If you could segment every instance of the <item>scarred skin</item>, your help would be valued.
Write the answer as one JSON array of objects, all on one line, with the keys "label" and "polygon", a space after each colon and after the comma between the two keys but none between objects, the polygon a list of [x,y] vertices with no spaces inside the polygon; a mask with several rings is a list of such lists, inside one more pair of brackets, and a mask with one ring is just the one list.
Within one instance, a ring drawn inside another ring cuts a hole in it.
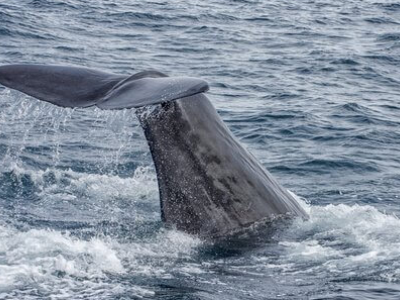
[{"label": "scarred skin", "polygon": [[307,217],[307,214],[289,192],[280,185],[261,165],[237,140],[223,122],[207,97],[202,93],[157,107],[150,113],[139,112],[138,115],[148,141],[157,172],[160,194],[162,217],[165,223],[185,232],[207,238],[221,237],[263,219],[284,214]]}]

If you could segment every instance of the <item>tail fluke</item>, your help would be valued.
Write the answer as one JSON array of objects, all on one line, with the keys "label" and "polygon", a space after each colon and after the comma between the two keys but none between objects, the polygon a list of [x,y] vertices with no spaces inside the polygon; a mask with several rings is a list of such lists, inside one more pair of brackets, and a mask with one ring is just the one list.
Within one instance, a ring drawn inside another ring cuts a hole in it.
[{"label": "tail fluke", "polygon": [[204,80],[187,77],[169,77],[157,71],[147,71],[130,76],[114,75],[85,68],[56,66],[32,65],[8,65],[0,67],[0,83],[5,86],[17,90],[41,100],[63,107],[87,107],[95,105],[102,109],[112,109],[135,108],[148,105],[152,105],[171,101],[207,91],[209,86]]}]

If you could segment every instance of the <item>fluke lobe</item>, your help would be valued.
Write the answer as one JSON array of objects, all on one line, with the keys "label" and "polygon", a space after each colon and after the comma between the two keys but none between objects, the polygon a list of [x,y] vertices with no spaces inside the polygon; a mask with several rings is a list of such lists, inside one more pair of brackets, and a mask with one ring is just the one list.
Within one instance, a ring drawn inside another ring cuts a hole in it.
[{"label": "fluke lobe", "polygon": [[84,68],[74,67],[31,65],[7,65],[0,67],[0,83],[9,88],[18,90],[36,98],[63,107],[85,107],[96,106],[102,109],[114,109],[137,108],[136,112],[145,133],[155,165],[159,187],[162,219],[166,224],[179,230],[205,238],[216,238],[228,235],[261,220],[281,215],[289,215],[307,218],[307,214],[292,195],[275,180],[272,176],[238,141],[223,122],[208,98],[204,94],[209,88],[207,82],[200,79],[187,77],[169,77],[158,71],[145,71],[131,76],[115,75]]}]

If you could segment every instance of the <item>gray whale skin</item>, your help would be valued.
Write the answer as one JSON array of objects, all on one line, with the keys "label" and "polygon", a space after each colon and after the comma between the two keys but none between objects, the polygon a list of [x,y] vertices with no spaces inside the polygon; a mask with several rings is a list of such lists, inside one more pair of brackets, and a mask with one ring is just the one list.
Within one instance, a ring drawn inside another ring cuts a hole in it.
[{"label": "gray whale skin", "polygon": [[79,67],[32,65],[6,65],[0,67],[0,83],[9,88],[18,90],[36,98],[63,107],[85,107],[96,106],[102,109],[118,109],[137,108],[136,113],[146,136],[155,166],[158,180],[162,219],[167,226],[207,239],[212,239],[227,236],[257,222],[283,215],[295,216],[307,218],[307,214],[293,196],[277,182],[267,170],[238,141],[223,122],[208,98],[204,93],[209,89],[207,82],[200,79],[188,77],[169,77],[158,71],[146,71],[130,76],[116,75]]}]

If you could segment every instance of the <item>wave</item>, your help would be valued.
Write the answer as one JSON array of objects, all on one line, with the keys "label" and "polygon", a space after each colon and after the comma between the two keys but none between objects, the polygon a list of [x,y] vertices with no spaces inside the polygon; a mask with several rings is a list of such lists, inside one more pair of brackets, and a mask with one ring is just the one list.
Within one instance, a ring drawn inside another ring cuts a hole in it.
[{"label": "wave", "polygon": [[[157,229],[154,235],[142,237],[138,236],[128,240],[121,235],[109,235],[102,233],[86,238],[66,230],[42,229],[18,229],[10,225],[0,225],[0,291],[6,293],[23,287],[32,290],[40,288],[42,295],[63,291],[61,297],[66,299],[77,294],[95,297],[96,290],[102,297],[106,295],[115,296],[129,293],[137,297],[154,296],[157,289],[153,280],[168,280],[181,277],[195,277],[201,282],[211,282],[223,289],[227,283],[226,274],[253,276],[272,276],[289,278],[299,276],[312,278],[316,273],[323,280],[343,282],[376,280],[386,282],[399,282],[400,240],[398,236],[400,221],[397,216],[383,213],[370,206],[343,205],[312,206],[299,199],[310,214],[310,219],[306,221],[297,219],[276,232],[267,243],[242,255],[218,259],[201,256],[202,242],[194,237],[173,230]],[[132,282],[132,278],[142,278]]]},{"label": "wave", "polygon": [[[167,276],[168,272],[162,268],[157,268],[157,262],[164,267],[168,266],[172,267],[177,258],[182,258],[190,254],[193,248],[198,242],[194,239],[183,234],[170,231],[161,233],[152,241],[145,243],[137,243],[123,244],[114,239],[106,237],[95,237],[88,240],[78,239],[67,232],[63,233],[52,230],[40,230],[34,229],[24,232],[5,226],[0,226],[0,294],[22,289],[26,292],[33,292],[39,289],[39,296],[57,294],[59,299],[67,299],[74,298],[78,293],[80,297],[113,296],[127,293],[134,297],[153,296],[154,292],[145,287],[129,283],[119,282],[113,282],[112,277],[128,275],[133,276]],[[149,258],[153,261],[153,267],[146,263]]]}]

